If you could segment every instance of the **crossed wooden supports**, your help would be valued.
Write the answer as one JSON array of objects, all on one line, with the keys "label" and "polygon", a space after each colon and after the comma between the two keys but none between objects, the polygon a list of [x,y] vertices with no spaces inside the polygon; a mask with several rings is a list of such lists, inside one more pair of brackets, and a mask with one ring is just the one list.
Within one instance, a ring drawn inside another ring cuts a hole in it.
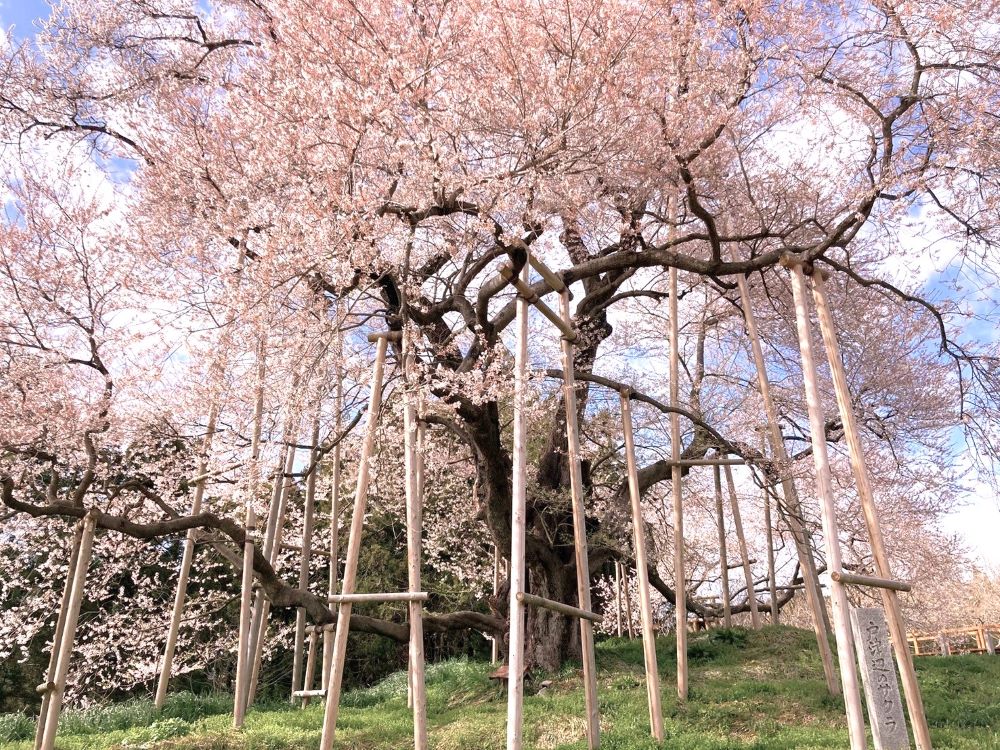
[{"label": "crossed wooden supports", "polygon": [[[526,606],[545,607],[580,619],[589,749],[600,746],[593,624],[600,617],[592,612],[577,412],[569,289],[560,278],[530,254],[519,278],[507,266],[500,272],[519,291],[516,320],[513,477],[507,749],[521,750]],[[414,716],[414,745],[419,750],[427,748],[422,612],[428,594],[420,591],[420,546],[423,470],[420,455],[421,430],[416,399],[408,385],[415,358],[411,341],[396,331],[371,336],[377,344],[366,429],[361,454],[341,594],[335,594],[336,571],[332,565],[329,602],[339,606],[336,626],[306,627],[302,616],[298,621],[296,685],[302,674],[301,650],[306,633],[311,639],[303,689],[293,692],[293,698],[327,697],[320,750],[333,747],[352,605],[376,601],[406,601],[410,619],[409,690]],[[876,568],[876,577],[843,571],[823,411],[813,353],[805,267],[795,256],[782,260],[790,271],[828,568],[831,572],[833,625],[852,750],[864,750],[866,741],[846,586],[855,585],[879,588],[918,750],[931,750],[931,742],[896,593],[910,587],[892,578],[822,273],[812,273],[812,293]],[[532,304],[560,330],[579,608],[552,601],[526,592],[525,552],[527,469],[527,305]],[[387,347],[390,339],[402,341],[405,381],[403,393],[408,563],[408,592],[355,594],[357,571]],[[53,749],[97,518],[92,510],[79,522],[71,550],[70,563],[46,679],[38,688],[43,698],[34,750]],[[683,546],[682,467],[692,465],[713,465],[717,476],[717,507],[721,509],[720,466],[725,467],[732,493],[731,458],[681,460],[678,400],[679,362],[676,269],[670,269],[670,335],[671,465],[675,535],[673,561],[677,595],[677,696],[687,699],[687,621]],[[631,390],[625,386],[620,393],[632,517],[651,731],[658,741],[664,739],[645,543],[631,413]],[[269,602],[261,596],[250,612],[253,546],[250,533],[245,548],[235,723],[239,726],[252,696]],[[829,687],[836,688],[822,601],[808,534],[801,522],[801,509],[792,479],[784,477],[782,488]],[[768,423],[768,436],[775,461],[787,459],[745,281],[740,275],[737,281]],[[281,546],[280,535],[290,482],[275,482],[264,553],[272,562]],[[527,285],[528,264],[560,295],[559,313],[548,307]],[[188,534],[173,621],[178,621],[195,538]],[[310,689],[320,631],[324,634],[324,689]],[[164,666],[168,670],[177,636],[173,625],[166,644]],[[208,454],[218,412],[212,412],[202,454]],[[252,465],[257,466],[260,403],[258,397]],[[200,505],[206,471],[200,468],[194,501]],[[166,679],[161,676],[156,698],[159,706],[166,692]],[[286,433],[294,435],[299,415],[290,415]],[[291,473],[294,451],[287,452],[284,475]],[[247,530],[255,528],[254,511],[247,507]],[[332,535],[330,561],[337,560],[336,533]],[[309,533],[303,534],[303,556],[311,549]],[[751,580],[747,596],[756,604]],[[314,476],[306,495],[314,495]],[[314,458],[317,427],[313,425]]]}]

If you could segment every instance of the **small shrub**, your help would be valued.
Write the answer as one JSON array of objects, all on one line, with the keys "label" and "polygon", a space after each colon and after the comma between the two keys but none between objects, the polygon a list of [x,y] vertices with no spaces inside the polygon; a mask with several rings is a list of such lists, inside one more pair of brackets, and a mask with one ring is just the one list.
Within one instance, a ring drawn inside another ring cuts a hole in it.
[{"label": "small shrub", "polygon": [[12,742],[33,739],[35,730],[35,722],[26,715],[14,713],[15,714],[0,714],[0,742]]}]

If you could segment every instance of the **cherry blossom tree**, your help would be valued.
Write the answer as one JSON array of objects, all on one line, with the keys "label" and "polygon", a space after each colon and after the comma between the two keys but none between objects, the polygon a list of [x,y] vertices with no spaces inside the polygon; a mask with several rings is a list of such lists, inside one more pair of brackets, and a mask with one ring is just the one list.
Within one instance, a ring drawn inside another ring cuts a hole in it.
[{"label": "cherry blossom tree", "polygon": [[[182,0],[63,0],[35,42],[6,47],[0,81],[0,119],[10,171],[7,228],[0,243],[4,417],[0,433],[0,486],[14,534],[36,539],[39,527],[98,506],[101,532],[148,542],[198,528],[225,560],[244,542],[238,508],[250,496],[265,514],[269,484],[252,480],[254,373],[265,363],[265,444],[261,475],[280,481],[280,451],[303,440],[305,413],[319,401],[324,457],[336,442],[352,445],[370,359],[364,332],[408,327],[416,333],[436,477],[428,512],[429,563],[483,581],[492,547],[510,548],[510,333],[515,297],[498,268],[523,269],[529,252],[545,260],[572,288],[580,417],[584,426],[592,576],[630,555],[617,419],[603,388],[635,387],[644,465],[639,472],[654,557],[650,580],[667,603],[678,588],[663,564],[671,530],[666,520],[665,268],[681,271],[685,377],[683,458],[723,451],[747,458],[766,477],[793,472],[809,509],[809,449],[787,285],[779,260],[788,254],[830,273],[846,359],[889,527],[926,530],[953,499],[958,480],[948,472],[956,427],[988,458],[996,445],[996,354],[962,335],[970,307],[959,298],[930,299],[901,271],[924,260],[929,235],[988,280],[996,269],[1000,45],[995,2],[686,3],[643,5],[622,0],[378,2],[221,0],[209,8]],[[561,399],[554,390],[556,341],[538,323],[530,344],[537,377],[527,547],[532,591],[572,604],[575,590]],[[748,275],[793,461],[776,467],[760,453],[756,430],[763,420],[733,279]],[[531,612],[529,660],[550,668],[573,652],[575,629],[555,612]],[[275,607],[303,606],[318,623],[335,619],[322,598],[289,585],[258,550],[255,573]],[[501,606],[429,615],[425,628],[504,631]],[[212,432],[210,510],[189,513],[198,444]],[[841,507],[850,563],[864,568],[870,561],[846,480]],[[403,624],[354,614],[351,627],[404,640]],[[712,541],[702,541],[694,573],[711,589]],[[440,554],[454,537],[474,538],[466,559]],[[348,385],[343,413],[335,414],[330,393],[336,380]],[[717,612],[693,588],[686,606],[702,616]],[[827,436],[835,442],[842,430],[829,398]],[[400,504],[387,471],[382,492],[388,508]]]}]

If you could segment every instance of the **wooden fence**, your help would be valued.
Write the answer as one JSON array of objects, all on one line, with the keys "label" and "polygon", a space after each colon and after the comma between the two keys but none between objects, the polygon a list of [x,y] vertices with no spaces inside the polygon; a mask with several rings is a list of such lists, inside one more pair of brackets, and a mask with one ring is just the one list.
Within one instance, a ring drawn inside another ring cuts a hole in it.
[{"label": "wooden fence", "polygon": [[956,654],[996,654],[1000,645],[1000,625],[974,625],[966,628],[951,629],[934,632],[923,632],[907,633],[907,639],[912,653],[916,656],[932,655],[945,656]]}]

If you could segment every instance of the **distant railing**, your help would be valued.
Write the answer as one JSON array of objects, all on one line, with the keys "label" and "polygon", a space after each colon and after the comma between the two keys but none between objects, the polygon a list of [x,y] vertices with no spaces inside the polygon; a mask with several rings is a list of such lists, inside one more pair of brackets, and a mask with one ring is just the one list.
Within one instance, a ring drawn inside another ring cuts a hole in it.
[{"label": "distant railing", "polygon": [[912,654],[916,656],[932,655],[945,656],[956,654],[997,654],[1000,643],[1000,624],[971,626],[966,628],[950,629],[934,632],[916,632],[907,634],[907,638]]}]

